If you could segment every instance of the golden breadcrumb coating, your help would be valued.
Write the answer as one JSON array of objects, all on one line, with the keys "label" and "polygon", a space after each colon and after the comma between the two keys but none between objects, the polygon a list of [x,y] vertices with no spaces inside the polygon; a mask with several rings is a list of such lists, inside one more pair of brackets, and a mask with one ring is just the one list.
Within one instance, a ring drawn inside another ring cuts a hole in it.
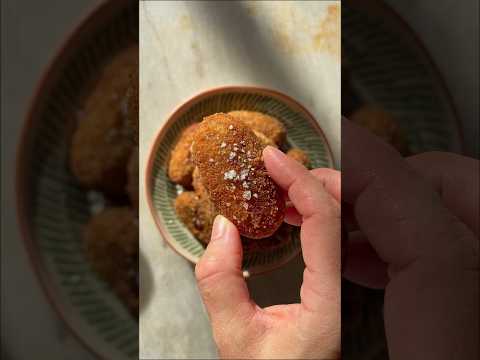
[{"label": "golden breadcrumb coating", "polygon": [[381,108],[370,105],[366,105],[357,110],[350,116],[350,120],[367,129],[382,139],[396,148],[400,153],[404,154],[408,153],[408,147],[397,121],[395,119],[391,114]]},{"label": "golden breadcrumb coating", "polygon": [[310,160],[307,154],[302,150],[298,148],[293,148],[289,150],[288,151],[286,155],[292,158],[300,163],[307,168],[311,167],[310,166]]},{"label": "golden breadcrumb coating", "polygon": [[208,198],[203,197],[196,193],[191,191],[186,191],[177,196],[175,200],[175,210],[178,217],[182,221],[192,234],[196,238],[207,245],[210,240],[215,213],[212,205]]},{"label": "golden breadcrumb coating", "polygon": [[257,131],[261,133],[278,145],[281,145],[284,141],[286,137],[286,130],[283,124],[279,120],[272,116],[255,111],[237,110],[227,113],[232,116],[233,116],[241,121],[253,130]]},{"label": "golden breadcrumb coating", "polygon": [[219,113],[207,117],[199,125],[194,135],[194,141],[192,147],[192,158],[199,171],[201,179],[217,211],[232,221],[237,227],[241,235],[251,238],[264,238],[273,234],[283,222],[284,217],[285,203],[281,191],[268,175],[262,159],[262,144],[249,127],[236,118],[223,113]]},{"label": "golden breadcrumb coating", "polygon": [[132,47],[120,53],[108,64],[103,68],[98,80],[86,100],[82,110],[79,114],[78,124],[72,138],[70,153],[70,168],[73,174],[82,185],[88,188],[98,189],[115,196],[123,195],[127,178],[126,173],[126,166],[132,147],[131,133],[127,125],[125,110],[125,97],[129,82],[129,78],[135,63],[135,57],[138,52],[138,47]]},{"label": "golden breadcrumb coating", "polygon": [[128,177],[126,189],[128,195],[134,209],[138,210],[139,192],[139,152],[137,146],[132,152],[129,159],[127,166],[127,171]]},{"label": "golden breadcrumb coating", "polygon": [[253,132],[259,139],[260,140],[263,147],[270,146],[274,146],[272,147],[278,148],[278,147],[273,140],[269,138],[262,133],[255,130],[252,130]]},{"label": "golden breadcrumb coating", "polygon": [[133,70],[129,78],[129,87],[126,94],[126,114],[128,125],[131,131],[132,138],[134,143],[138,145],[139,133],[139,83],[138,64],[137,60],[136,66]]},{"label": "golden breadcrumb coating", "polygon": [[192,175],[192,185],[194,190],[197,194],[206,195],[208,198],[208,194],[206,189],[201,179],[200,174],[198,167],[195,167],[195,168]]},{"label": "golden breadcrumb coating", "polygon": [[173,150],[172,150],[168,168],[168,175],[171,181],[186,187],[190,187],[192,182],[192,174],[194,169],[194,165],[191,158],[191,150],[190,150],[192,143],[194,134],[198,125],[196,122],[183,130]]},{"label": "golden breadcrumb coating", "polygon": [[110,284],[112,288],[126,304],[132,313],[138,313],[138,248],[139,244],[138,239],[138,221],[131,209],[127,207],[118,207],[114,208],[108,208],[90,218],[84,233],[84,242],[88,258],[91,262],[94,269],[102,278]]}]

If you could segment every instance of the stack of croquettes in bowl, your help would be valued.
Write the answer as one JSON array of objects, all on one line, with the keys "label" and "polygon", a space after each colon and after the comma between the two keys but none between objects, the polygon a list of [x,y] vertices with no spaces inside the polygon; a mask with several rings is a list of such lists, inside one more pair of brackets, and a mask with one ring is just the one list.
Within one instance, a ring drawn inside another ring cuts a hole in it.
[{"label": "stack of croquettes in bowl", "polygon": [[187,101],[174,112],[160,129],[151,149],[146,172],[147,199],[153,216],[162,236],[178,253],[194,263],[198,261],[210,240],[213,222],[217,214],[224,215],[236,225],[241,236],[244,256],[243,261],[244,274],[252,275],[269,271],[281,266],[300,254],[299,229],[283,222],[284,202],[283,194],[269,177],[263,164],[262,151],[266,146],[275,146],[308,168],[331,167],[333,163],[330,149],[317,120],[301,105],[286,95],[267,89],[241,86],[218,88],[202,93]]}]

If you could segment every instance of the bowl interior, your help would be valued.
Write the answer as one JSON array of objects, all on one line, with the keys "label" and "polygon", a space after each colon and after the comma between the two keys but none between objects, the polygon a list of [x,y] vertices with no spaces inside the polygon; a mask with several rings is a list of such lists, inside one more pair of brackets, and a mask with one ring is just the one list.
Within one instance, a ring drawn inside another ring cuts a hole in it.
[{"label": "bowl interior", "polygon": [[[350,79],[355,94],[348,94],[348,98],[342,98],[342,112],[348,116],[348,105],[358,106],[362,103],[371,103],[376,104],[390,112],[398,122],[406,138],[410,150],[413,154],[428,151],[460,151],[461,147],[458,123],[452,101],[439,75],[425,50],[408,28],[389,9],[385,9],[373,1],[359,3],[351,1],[342,4],[342,65],[346,65],[347,72],[342,74]],[[352,95],[358,97],[356,104],[350,104]],[[342,77],[342,82],[347,80]]]},{"label": "bowl interior", "polygon": [[20,150],[18,172],[19,217],[32,262],[50,299],[59,313],[80,340],[91,350],[104,359],[133,359],[138,357],[138,325],[106,283],[99,279],[85,256],[82,239],[84,226],[91,214],[91,204],[85,190],[80,188],[68,168],[68,161],[71,135],[80,111],[82,101],[99,69],[112,55],[138,41],[138,5],[127,1],[112,1],[103,4],[75,31],[51,65],[32,105]]},{"label": "bowl interior", "polygon": [[[192,236],[188,230],[176,216],[173,204],[180,188],[168,179],[167,170],[169,155],[182,130],[190,124],[201,121],[205,116],[219,112],[228,112],[234,110],[249,110],[262,112],[275,117],[283,123],[287,130],[287,141],[284,150],[293,147],[298,147],[307,152],[313,167],[332,167],[332,161],[331,154],[327,143],[315,121],[302,107],[283,95],[263,89],[245,88],[225,88],[199,95],[188,102],[177,110],[170,118],[160,133],[152,150],[147,178],[147,196],[151,198],[153,215],[166,241],[178,252],[194,263],[203,255],[204,248],[200,242]],[[251,274],[264,272],[277,267],[296,256],[300,252],[299,229],[285,226],[277,235],[265,242],[263,247],[254,246],[253,242],[244,240],[244,253],[243,268]]]}]

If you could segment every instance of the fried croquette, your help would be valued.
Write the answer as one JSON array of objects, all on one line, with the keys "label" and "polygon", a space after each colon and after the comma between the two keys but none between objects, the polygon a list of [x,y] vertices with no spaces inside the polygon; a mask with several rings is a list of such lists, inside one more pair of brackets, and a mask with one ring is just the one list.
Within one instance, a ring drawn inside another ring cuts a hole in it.
[{"label": "fried croquette", "polygon": [[272,236],[262,239],[262,241],[258,241],[254,239],[250,239],[243,237],[241,239],[243,247],[244,256],[248,256],[248,254],[269,251],[283,246],[291,240],[292,232],[292,226],[287,224],[284,222],[279,228]]},{"label": "fried croquette", "polygon": [[134,209],[138,209],[139,193],[139,155],[138,148],[135,148],[130,156],[127,166],[127,172],[128,176],[126,190],[132,205]]},{"label": "fried croquette", "polygon": [[213,221],[216,215],[212,204],[208,198],[191,191],[186,191],[177,196],[175,200],[175,210],[178,217],[182,221],[192,234],[196,238],[205,244],[209,243],[212,231]]},{"label": "fried croquette", "polygon": [[277,149],[277,146],[274,141],[269,138],[262,133],[258,131],[254,130],[252,130],[254,134],[258,137],[261,142],[263,147],[270,146],[276,147]]},{"label": "fried croquette", "polygon": [[293,148],[289,150],[288,151],[286,155],[302,164],[303,165],[307,168],[311,167],[310,166],[310,160],[307,154],[302,150],[298,148]]},{"label": "fried croquette", "polygon": [[395,147],[398,151],[404,155],[408,153],[408,147],[404,137],[399,127],[397,122],[392,115],[381,108],[369,105],[366,105],[357,110],[351,115],[350,120],[367,129],[388,143]]},{"label": "fried croquette", "polygon": [[198,168],[202,182],[207,190],[209,196],[217,211],[232,221],[237,227],[242,236],[259,239],[267,237],[273,234],[283,222],[285,206],[283,197],[278,187],[268,175],[262,159],[262,144],[249,127],[235,117],[223,113],[219,113],[206,117],[195,132],[192,148],[192,155],[193,161]]},{"label": "fried croquette", "polygon": [[123,195],[127,178],[126,173],[126,164],[132,148],[132,142],[126,124],[125,113],[122,109],[122,100],[126,93],[131,67],[134,62],[134,52],[130,49],[121,53],[109,64],[104,69],[90,96],[86,100],[76,129],[72,138],[70,153],[70,169],[81,185],[91,189],[101,190],[110,195],[118,196]]},{"label": "fried croquette", "polygon": [[200,174],[198,167],[195,167],[195,168],[192,175],[192,186],[196,193],[202,195],[206,195],[208,198],[208,194],[206,189],[201,179]]},{"label": "fried croquette", "polygon": [[198,123],[194,123],[183,130],[173,150],[172,150],[168,168],[168,175],[171,181],[186,187],[190,187],[192,182],[192,174],[194,169],[194,165],[191,158],[191,148],[193,137],[198,126]]},{"label": "fried croquette", "polygon": [[132,210],[127,207],[117,207],[115,208],[108,208],[90,219],[85,229],[84,236],[84,242],[87,255],[94,269],[106,282],[110,284],[113,290],[134,314],[138,314],[139,295],[138,294],[138,248],[139,244],[138,233],[138,222]]},{"label": "fried croquette", "polygon": [[126,97],[126,117],[128,126],[131,131],[134,144],[138,144],[139,130],[139,84],[138,67],[138,63],[137,66],[133,71],[129,78],[129,86],[127,90]]},{"label": "fried croquette", "polygon": [[283,124],[277,119],[269,115],[254,111],[238,110],[227,113],[230,115],[238,119],[253,130],[260,132],[268,138],[272,140],[275,144],[280,145],[283,143],[286,137],[286,130]]}]

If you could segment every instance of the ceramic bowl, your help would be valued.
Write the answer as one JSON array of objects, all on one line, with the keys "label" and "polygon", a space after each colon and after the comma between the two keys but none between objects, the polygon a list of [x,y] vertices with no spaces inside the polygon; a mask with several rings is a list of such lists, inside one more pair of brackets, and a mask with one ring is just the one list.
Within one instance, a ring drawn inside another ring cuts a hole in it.
[{"label": "ceramic bowl", "polygon": [[[364,103],[377,105],[393,115],[405,135],[407,144],[412,154],[428,151],[442,151],[463,152],[463,143],[457,113],[451,96],[438,69],[424,46],[403,19],[381,1],[373,0],[360,1],[342,1],[342,66],[348,69],[350,84],[357,99],[342,95],[342,111],[348,118],[348,106],[357,107]],[[352,100],[355,104],[349,104]]]},{"label": "ceramic bowl", "polygon": [[101,359],[138,359],[138,325],[120,301],[92,269],[85,255],[82,239],[83,228],[91,213],[91,206],[86,191],[80,188],[67,167],[70,141],[82,99],[96,75],[99,66],[110,58],[113,54],[138,40],[138,4],[130,1],[116,0],[103,2],[90,13],[66,40],[43,76],[34,95],[27,117],[18,149],[17,168],[17,195],[19,224],[33,267],[51,303],[77,339]]},{"label": "ceramic bowl", "polygon": [[[167,178],[167,166],[170,153],[182,130],[192,123],[201,121],[205,116],[219,112],[227,112],[240,109],[263,112],[279,119],[287,128],[287,139],[284,151],[291,147],[298,147],[306,151],[314,168],[333,166],[332,155],[327,141],[317,121],[303,106],[288,96],[273,90],[254,87],[236,86],[218,88],[196,95],[176,109],[159,131],[150,150],[146,171],[146,196],[151,213],[164,240],[179,254],[193,263],[197,263],[204,251],[204,247],[187,229],[175,214],[174,201],[180,189]],[[264,242],[264,246],[257,246],[260,242],[248,241],[244,243],[244,251],[243,268],[246,274],[253,275],[266,272],[279,267],[298,255],[301,250],[298,228],[285,227],[278,237]]]}]

